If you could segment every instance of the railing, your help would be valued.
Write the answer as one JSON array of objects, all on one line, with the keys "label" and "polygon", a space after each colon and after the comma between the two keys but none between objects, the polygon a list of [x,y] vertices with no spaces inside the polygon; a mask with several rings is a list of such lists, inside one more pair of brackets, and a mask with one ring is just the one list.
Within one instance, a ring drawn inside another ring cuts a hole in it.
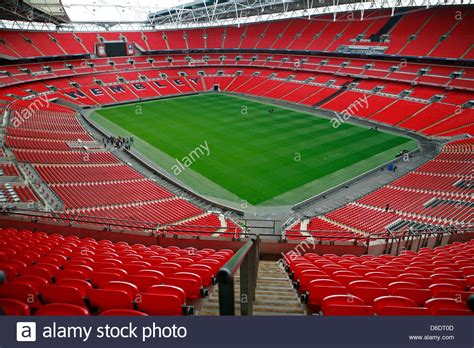
[{"label": "railing", "polygon": [[240,295],[239,299],[240,305],[240,314],[243,316],[248,316],[253,314],[253,303],[255,299],[256,282],[258,274],[259,248],[260,239],[257,237],[245,243],[219,271],[217,276],[219,295],[219,315],[235,315],[235,274],[240,266]]}]

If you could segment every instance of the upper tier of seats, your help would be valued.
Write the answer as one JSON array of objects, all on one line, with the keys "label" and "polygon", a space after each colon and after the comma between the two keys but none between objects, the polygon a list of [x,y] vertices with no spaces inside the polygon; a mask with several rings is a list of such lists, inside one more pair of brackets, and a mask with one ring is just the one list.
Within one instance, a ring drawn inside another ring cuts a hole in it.
[{"label": "upper tier of seats", "polygon": [[408,56],[421,56],[466,59],[473,59],[474,51],[472,47],[473,35],[470,25],[473,21],[474,13],[471,6],[442,6],[429,9],[414,8],[397,11],[398,21],[389,22],[391,12],[387,10],[373,10],[365,11],[362,21],[358,13],[338,13],[334,21],[333,15],[316,16],[309,19],[297,19],[242,25],[237,28],[231,26],[215,28],[156,31],[128,32],[56,32],[0,31],[0,56],[8,59],[85,54],[94,53],[96,44],[102,41],[113,41],[122,40],[133,43],[138,51],[194,49],[219,49],[223,48],[299,50],[333,52],[344,51],[344,46],[376,47],[386,54]]}]

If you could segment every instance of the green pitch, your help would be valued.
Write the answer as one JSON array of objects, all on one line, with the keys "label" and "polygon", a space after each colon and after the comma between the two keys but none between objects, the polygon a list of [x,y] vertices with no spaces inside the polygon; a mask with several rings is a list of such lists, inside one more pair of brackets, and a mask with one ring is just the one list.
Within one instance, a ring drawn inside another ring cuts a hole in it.
[{"label": "green pitch", "polygon": [[310,197],[393,159],[396,153],[403,149],[412,150],[418,146],[414,140],[394,134],[374,131],[364,127],[346,123],[334,129],[329,119],[289,109],[222,94],[207,94],[203,95],[174,98],[107,108],[94,113],[91,118],[114,135],[131,136],[135,138],[135,149],[198,192],[228,202],[247,202],[253,205],[289,205]]}]

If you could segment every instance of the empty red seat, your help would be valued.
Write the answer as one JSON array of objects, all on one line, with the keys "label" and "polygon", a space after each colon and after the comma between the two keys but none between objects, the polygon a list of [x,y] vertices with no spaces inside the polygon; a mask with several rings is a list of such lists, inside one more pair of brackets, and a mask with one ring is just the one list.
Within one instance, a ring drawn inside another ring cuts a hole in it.
[{"label": "empty red seat", "polygon": [[405,280],[398,280],[389,284],[388,283],[388,288],[391,292],[392,291],[399,288],[405,288],[420,289],[421,287],[418,283]]},{"label": "empty red seat", "polygon": [[377,287],[363,288],[365,287],[358,287],[360,288],[355,288],[350,290],[351,294],[360,298],[364,300],[366,304],[372,304],[375,299],[380,297],[389,295],[389,291],[387,288]]},{"label": "empty red seat", "polygon": [[132,297],[127,292],[119,290],[97,289],[90,289],[88,292],[88,296],[90,304],[92,308],[98,308],[99,312],[101,312],[110,309],[133,309]]},{"label": "empty red seat", "polygon": [[180,299],[181,302],[185,303],[186,301],[186,294],[183,289],[176,286],[168,285],[157,285],[147,288],[144,292],[144,293],[157,294],[170,294],[176,296]]},{"label": "empty red seat", "polygon": [[414,307],[392,306],[386,306],[381,308],[377,311],[377,315],[382,316],[429,316],[431,311],[427,308],[423,307]]},{"label": "empty red seat", "polygon": [[409,288],[394,288],[394,289],[390,291],[391,295],[398,296],[400,296],[408,298],[414,301],[417,305],[418,306],[423,306],[423,305],[426,301],[432,297],[431,291],[427,289]]},{"label": "empty red seat", "polygon": [[3,315],[14,316],[26,316],[30,315],[30,309],[27,304],[21,301],[15,299],[7,298],[0,298],[0,311]]},{"label": "empty red seat", "polygon": [[311,283],[308,291],[309,295],[308,300],[308,305],[316,307],[315,309],[319,309],[323,299],[328,296],[335,295],[341,295],[348,294],[347,288],[343,286],[337,286],[333,285],[331,286],[327,286],[313,285]]},{"label": "empty red seat", "polygon": [[49,304],[45,305],[38,309],[35,315],[40,316],[88,316],[89,314],[88,310],[83,307],[71,304],[58,303]]},{"label": "empty red seat", "polygon": [[65,278],[56,282],[56,285],[60,286],[71,287],[76,288],[80,293],[83,298],[87,296],[88,289],[92,289],[92,285],[88,282],[84,280],[80,279],[73,279]]},{"label": "empty red seat", "polygon": [[200,276],[202,280],[202,285],[206,287],[213,285],[213,274],[212,269],[210,266],[206,265],[199,265],[193,264],[195,265],[190,265],[184,268],[182,272],[187,272],[194,273]]},{"label": "empty red seat", "polygon": [[104,283],[101,288],[103,289],[114,290],[118,290],[123,291],[128,293],[132,299],[135,298],[136,295],[139,291],[137,285],[124,281],[113,281],[105,283]]},{"label": "empty red seat", "polygon": [[14,278],[11,282],[14,283],[20,283],[30,285],[34,288],[36,288],[36,289],[40,286],[48,284],[48,280],[38,276],[29,275],[25,275],[23,276],[19,276]]},{"label": "empty red seat", "polygon": [[140,299],[137,303],[137,307],[142,311],[150,315],[160,315],[175,316],[179,316],[183,315],[183,308],[185,304],[182,299],[178,296],[174,294],[152,293],[141,293],[139,295]]},{"label": "empty red seat", "polygon": [[357,280],[348,284],[348,288],[351,290],[357,288],[376,288],[381,286],[377,283],[373,281],[365,280]]},{"label": "empty red seat", "polygon": [[149,287],[154,285],[158,285],[163,283],[163,277],[146,275],[136,274],[138,275],[127,275],[124,280],[137,286],[138,290],[142,291]]},{"label": "empty red seat", "polygon": [[427,300],[425,303],[425,307],[429,308],[430,310],[432,315],[438,315],[438,311],[442,310],[459,309],[464,310],[468,309],[467,305],[465,302],[450,298],[434,298]]},{"label": "empty red seat", "polygon": [[30,285],[26,284],[16,283],[5,283],[0,286],[0,298],[10,298],[18,300],[29,305],[30,308],[37,308],[41,306],[38,296],[38,291]]},{"label": "empty red seat", "polygon": [[39,292],[43,303],[65,303],[72,304],[80,306],[85,306],[84,299],[81,293],[77,288],[65,286],[51,285],[44,285],[39,288]]},{"label": "empty red seat", "polygon": [[110,310],[106,310],[99,314],[102,316],[148,316],[146,313],[134,310],[118,309],[112,309]]},{"label": "empty red seat", "polygon": [[474,313],[472,310],[466,309],[459,309],[451,308],[449,309],[439,309],[436,311],[436,315],[441,316],[473,316],[474,314]]},{"label": "empty red seat", "polygon": [[170,285],[176,286],[182,288],[186,294],[186,298],[191,299],[196,299],[201,298],[203,294],[202,289],[202,282],[201,278],[197,275],[193,273],[185,272],[179,272],[165,279],[165,284]]},{"label": "empty red seat", "polygon": [[437,294],[432,297],[447,298],[452,298],[457,300],[460,301],[466,302],[469,297],[469,296],[474,294],[474,289],[470,291],[449,290],[440,291],[436,293]]},{"label": "empty red seat", "polygon": [[373,303],[376,313],[380,313],[378,312],[383,308],[388,306],[391,307],[417,307],[416,303],[412,300],[408,298],[400,296],[384,296],[374,299]]},{"label": "empty red seat", "polygon": [[445,283],[437,283],[430,285],[429,288],[432,292],[435,297],[440,297],[437,295],[441,292],[446,291],[462,291],[465,289],[464,288],[453,284]]},{"label": "empty red seat", "polygon": [[123,276],[122,275],[118,273],[106,272],[100,272],[94,271],[90,276],[90,281],[94,287],[100,287],[105,283],[112,281],[119,281],[123,280]]},{"label": "empty red seat", "polygon": [[322,313],[326,316],[374,316],[374,308],[369,305],[352,305],[348,306],[342,305],[327,305]]},{"label": "empty red seat", "polygon": [[49,282],[52,278],[53,274],[53,272],[42,265],[34,265],[34,266],[18,269],[18,274],[23,275],[32,275],[41,277],[48,280]]},{"label": "empty red seat", "polygon": [[360,305],[364,305],[366,304],[363,299],[360,298],[356,296],[348,294],[344,295],[334,295],[328,296],[324,298],[323,299],[321,303],[321,309],[323,313],[325,312],[325,308],[327,308],[327,306],[336,305],[347,306]]}]

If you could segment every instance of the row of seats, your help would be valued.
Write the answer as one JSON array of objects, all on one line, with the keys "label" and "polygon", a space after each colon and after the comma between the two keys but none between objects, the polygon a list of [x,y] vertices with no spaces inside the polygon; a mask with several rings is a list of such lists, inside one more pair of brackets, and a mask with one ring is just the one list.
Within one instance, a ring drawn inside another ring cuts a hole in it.
[{"label": "row of seats", "polygon": [[466,302],[468,297],[474,295],[474,239],[466,243],[453,243],[446,246],[434,248],[422,248],[419,252],[405,251],[398,256],[384,254],[379,256],[367,255],[360,256],[306,253],[300,256],[290,252],[285,255],[286,268],[295,285],[311,312],[329,315],[473,315]]},{"label": "row of seats", "polygon": [[339,237],[341,231],[352,232],[352,239],[368,234],[377,234],[389,229],[394,233],[401,233],[411,228],[423,228],[427,226],[460,226],[472,223],[472,209],[474,202],[472,198],[473,189],[472,184],[472,147],[474,143],[474,137],[458,140],[446,144],[439,155],[416,170],[358,200],[326,214],[324,220],[320,217],[315,217],[308,220],[306,229],[301,228],[302,222],[298,221],[286,230],[286,236],[290,239],[304,239],[309,237],[320,238],[328,240],[332,237]]},{"label": "row of seats", "polygon": [[[336,93],[338,87],[345,82],[351,82],[351,79],[337,79],[335,86],[327,87],[301,84],[297,81],[275,80],[252,76],[250,69],[249,75],[237,77],[233,76],[205,77],[181,77],[174,79],[162,79],[151,82],[134,82],[105,87],[101,87],[97,85],[81,87],[81,89],[67,88],[50,97],[58,96],[81,105],[113,104],[119,101],[135,100],[141,97],[164,96],[190,92],[198,92],[207,89],[216,84],[220,85],[221,89],[229,92],[251,94],[312,106],[326,99]],[[376,121],[431,134],[450,132],[461,134],[469,131],[461,126],[471,127],[471,120],[474,115],[471,109],[460,109],[455,105],[440,102],[429,104],[407,100],[398,100],[396,96],[392,96],[377,94],[346,91],[320,107],[339,112],[352,109],[355,102],[367,98],[367,106],[357,107],[355,115]],[[29,122],[24,127],[31,127],[31,131],[41,128],[48,132],[63,130],[69,133],[80,134],[81,126],[69,126],[65,129],[62,124],[52,123],[45,123]],[[115,88],[115,92],[105,90]],[[14,134],[18,134],[16,128]]]},{"label": "row of seats", "polygon": [[[196,224],[205,223],[204,229],[198,225],[192,227],[196,232],[186,234],[210,235],[210,230],[219,234],[221,228],[225,231],[226,224],[232,224],[229,219],[221,219],[215,214],[206,214],[207,218],[202,220],[203,210],[184,199],[179,198],[153,181],[147,179],[141,174],[122,162],[110,152],[101,150],[102,145],[86,140],[92,140],[79,122],[74,111],[70,108],[52,103],[40,104],[39,109],[22,122],[17,123],[13,122],[29,105],[26,101],[20,100],[12,104],[11,109],[13,113],[12,124],[7,130],[6,145],[12,148],[15,156],[19,162],[32,163],[32,167],[25,166],[26,175],[37,185],[41,185],[41,179],[48,184],[57,197],[50,197],[49,193],[42,190],[46,196],[56,202],[58,198],[65,211],[61,218],[78,220],[83,224],[103,224],[131,228],[155,229],[158,224],[173,224],[172,233],[177,234],[189,227],[179,225],[194,219]],[[232,232],[238,235],[240,229],[234,224]]]},{"label": "row of seats", "polygon": [[2,229],[0,233],[0,269],[7,275],[7,282],[0,285],[0,309],[7,315],[80,315],[96,314],[105,315],[121,315],[123,309],[129,314],[168,315],[180,315],[192,313],[187,305],[207,295],[210,288],[215,282],[217,271],[234,253],[228,249],[219,250],[171,247],[164,247],[156,245],[149,246],[104,240],[99,241],[92,238],[65,237],[58,234],[49,235],[42,232],[33,233],[26,230]]},{"label": "row of seats", "polygon": [[385,10],[366,10],[362,19],[358,13],[337,13],[337,20],[331,15],[321,15],[310,19],[291,19],[283,21],[243,25],[237,28],[233,27],[161,31],[84,33],[0,31],[0,54],[14,58],[34,57],[94,53],[96,44],[101,40],[124,41],[134,42],[140,50],[196,49],[200,48],[281,49],[323,51],[336,51],[345,45],[353,45],[355,40],[359,45],[370,46],[383,46],[388,48],[385,53],[412,56],[425,56],[459,58],[471,58],[470,43],[463,37],[469,34],[469,24],[471,20],[471,14],[467,6],[455,7],[451,6],[420,11],[415,10],[396,14],[401,18],[389,31],[387,40],[381,40],[379,32],[390,19],[390,13]]}]

